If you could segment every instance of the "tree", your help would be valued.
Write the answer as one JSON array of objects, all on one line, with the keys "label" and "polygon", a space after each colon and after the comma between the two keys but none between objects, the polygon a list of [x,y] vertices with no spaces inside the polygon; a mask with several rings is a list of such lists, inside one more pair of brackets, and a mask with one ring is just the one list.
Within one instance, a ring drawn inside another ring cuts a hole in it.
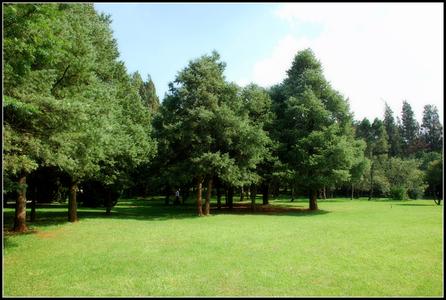
[{"label": "tree", "polygon": [[441,152],[443,143],[443,128],[440,122],[438,114],[438,109],[433,105],[425,105],[423,113],[423,119],[421,127],[421,138],[426,145],[429,151],[436,151]]},{"label": "tree", "polygon": [[144,104],[149,110],[153,114],[157,112],[159,108],[160,104],[158,96],[156,95],[156,91],[155,86],[149,74],[146,82],[143,81],[141,76],[138,71],[132,74],[132,84],[137,90]]},{"label": "tree", "polygon": [[418,136],[419,130],[419,126],[414,116],[414,113],[410,105],[407,101],[403,101],[402,111],[401,116],[401,128],[402,142],[404,150],[406,156],[410,155],[417,151],[417,145],[419,134]]},{"label": "tree", "polygon": [[415,199],[422,196],[427,185],[425,183],[424,179],[425,177],[423,172],[419,168],[420,164],[418,160],[412,159],[390,158],[387,163],[386,170],[386,175],[388,180],[390,184],[390,188],[391,194],[402,195],[402,199],[408,196]]},{"label": "tree", "polygon": [[160,112],[154,123],[157,130],[157,136],[163,138],[160,142],[160,150],[169,163],[164,165],[165,176],[174,178],[173,183],[178,178],[193,178],[197,188],[197,211],[199,216],[209,214],[210,206],[210,193],[206,198],[204,214],[202,207],[202,183],[207,181],[208,191],[211,191],[215,175],[223,182],[230,186],[242,186],[256,180],[254,169],[262,157],[268,140],[266,134],[258,127],[252,124],[244,107],[242,99],[238,93],[239,88],[233,84],[226,83],[223,74],[225,64],[219,61],[220,57],[216,51],[210,55],[205,55],[190,62],[186,68],[179,72],[174,82],[169,85],[169,91],[160,108]]},{"label": "tree", "polygon": [[[251,123],[266,134],[271,136],[272,129],[275,116],[272,110],[272,101],[268,91],[254,84],[250,84],[241,90],[241,98],[243,106],[242,111],[248,114]],[[274,164],[277,163],[277,159],[274,155],[274,142],[268,142],[266,145],[266,151],[262,154],[263,156],[256,169],[256,175],[258,175],[258,180],[251,185],[252,190],[251,205],[251,209],[254,210],[257,191],[257,186],[260,182],[261,184],[263,195],[263,204],[268,204],[269,188],[269,183],[274,179]]]},{"label": "tree", "polygon": [[65,106],[59,104],[52,94],[53,88],[59,81],[58,67],[54,58],[59,57],[64,45],[63,41],[58,40],[56,31],[59,26],[60,8],[57,4],[5,4],[4,19],[4,143],[4,170],[7,177],[17,178],[16,188],[18,192],[16,203],[14,230],[22,232],[27,230],[26,221],[26,177],[42,163],[51,159],[58,146],[50,138],[55,131],[67,127],[61,116],[69,114]]},{"label": "tree", "polygon": [[387,133],[388,138],[389,150],[389,156],[394,157],[400,155],[401,151],[401,138],[399,129],[395,121],[393,114],[393,112],[390,107],[386,102],[385,105],[385,110],[383,122]]},{"label": "tree", "polygon": [[[79,182],[84,179],[96,177],[108,184],[118,177],[122,165],[134,165],[153,156],[154,144],[150,137],[150,114],[144,111],[137,90],[133,91],[123,63],[118,61],[118,50],[110,29],[110,17],[96,13],[92,4],[17,4],[8,6],[5,57],[5,71],[6,127],[8,140],[5,145],[8,173],[15,174],[28,172],[40,165],[57,167],[70,175],[69,220],[76,221],[76,195]],[[25,189],[20,189],[22,196]]]},{"label": "tree", "polygon": [[359,185],[361,181],[363,181],[365,176],[370,172],[371,163],[370,159],[364,156],[366,145],[366,143],[360,140],[356,149],[355,148],[356,153],[353,155],[354,159],[352,166],[350,170],[351,195],[352,200],[354,196],[355,186]]},{"label": "tree", "polygon": [[[63,58],[69,61],[63,64],[72,66],[69,70],[68,74],[58,86],[56,96],[63,99],[72,109],[74,117],[65,121],[70,125],[68,130],[58,132],[55,138],[61,145],[58,154],[56,164],[71,176],[69,204],[69,220],[73,222],[77,220],[76,207],[76,197],[79,183],[83,180],[95,179],[100,181],[109,187],[122,178],[125,171],[154,156],[155,145],[150,136],[150,113],[144,110],[141,100],[136,89],[132,87],[130,77],[127,73],[124,64],[118,60],[117,42],[113,39],[110,27],[111,20],[108,16],[96,14],[92,5],[70,5],[68,11],[64,15],[67,28],[61,38],[76,43],[75,50],[67,53]],[[108,214],[110,211],[110,202],[106,206]]]},{"label": "tree", "polygon": [[278,156],[294,171],[299,184],[307,189],[309,193],[309,202],[310,210],[317,210],[317,191],[325,186],[345,182],[350,179],[350,171],[353,165],[355,149],[361,145],[354,138],[352,126],[352,117],[348,110],[348,104],[342,95],[333,89],[323,76],[321,66],[310,49],[306,49],[297,53],[291,67],[287,72],[287,77],[283,83],[285,99],[283,117],[279,121],[281,131],[278,135],[281,145]]},{"label": "tree", "polygon": [[429,163],[428,168],[426,174],[426,179],[430,187],[431,187],[435,202],[438,206],[439,204],[440,206],[443,195],[443,162],[442,158],[440,158]]}]

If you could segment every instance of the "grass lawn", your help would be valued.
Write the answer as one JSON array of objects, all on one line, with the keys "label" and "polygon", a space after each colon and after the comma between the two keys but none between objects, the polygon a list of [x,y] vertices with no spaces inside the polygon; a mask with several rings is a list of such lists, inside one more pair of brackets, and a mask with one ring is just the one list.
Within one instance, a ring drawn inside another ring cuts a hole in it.
[{"label": "grass lawn", "polygon": [[[182,206],[164,206],[162,198],[121,200],[112,211],[112,216],[106,217],[103,209],[78,208],[80,222],[67,223],[67,205],[43,207],[37,210],[38,221],[28,224],[34,233],[18,235],[5,233],[3,252],[3,296],[233,296],[346,296],[443,296],[443,208],[428,200],[401,201],[332,199],[319,202],[319,212],[297,211],[263,213],[219,212],[214,208],[208,217],[196,217],[194,203]],[[285,199],[272,200],[270,205],[276,205],[307,208],[309,203],[303,199],[292,203]],[[4,227],[9,228],[12,224],[13,208],[4,208]]]}]

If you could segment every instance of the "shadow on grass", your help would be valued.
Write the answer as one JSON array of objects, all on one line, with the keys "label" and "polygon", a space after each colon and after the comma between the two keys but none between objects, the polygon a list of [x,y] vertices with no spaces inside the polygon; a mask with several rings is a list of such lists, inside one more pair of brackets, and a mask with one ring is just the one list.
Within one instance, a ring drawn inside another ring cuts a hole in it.
[{"label": "shadow on grass", "polygon": [[321,210],[311,211],[304,205],[283,206],[268,204],[269,205],[256,204],[253,210],[251,207],[251,204],[246,202],[238,202],[240,203],[235,203],[232,209],[226,206],[222,206],[220,210],[216,207],[211,207],[211,214],[218,215],[222,214],[245,215],[257,215],[292,216],[309,216],[320,215],[329,213],[330,212],[325,210]]},{"label": "shadow on grass", "polygon": [[423,206],[425,207],[430,206],[428,207],[433,206],[440,206],[438,205],[432,201],[432,203],[430,204],[408,203],[395,203],[392,205],[405,206]]},{"label": "shadow on grass", "polygon": [[[198,218],[196,210],[196,202],[192,199],[183,204],[173,205],[174,204],[166,205],[162,197],[151,197],[153,198],[130,199],[123,199],[113,208],[110,215],[106,215],[104,208],[98,208],[78,207],[77,215],[79,220],[88,219],[126,219],[146,221],[162,221],[172,219]],[[268,205],[257,204],[256,208],[253,212],[250,207],[250,202],[235,202],[233,210],[223,206],[221,210],[217,209],[215,200],[211,202],[211,215],[232,214],[288,216],[314,216],[328,213],[328,211],[319,210],[317,211],[309,211],[306,204],[297,203],[286,206],[281,206],[279,201],[273,201]],[[39,227],[52,226],[68,223],[68,208],[66,203],[62,204],[38,205],[36,209],[36,220],[32,222],[28,220],[27,224],[30,233],[35,233]],[[13,234],[10,230],[13,226],[14,210],[10,209],[3,212],[4,220],[4,233]],[[27,211],[27,216],[29,219],[30,210],[28,206]]]},{"label": "shadow on grass", "polygon": [[19,245],[15,242],[11,240],[10,236],[5,235],[3,241],[3,248],[5,249],[10,248],[14,248],[18,246]]}]

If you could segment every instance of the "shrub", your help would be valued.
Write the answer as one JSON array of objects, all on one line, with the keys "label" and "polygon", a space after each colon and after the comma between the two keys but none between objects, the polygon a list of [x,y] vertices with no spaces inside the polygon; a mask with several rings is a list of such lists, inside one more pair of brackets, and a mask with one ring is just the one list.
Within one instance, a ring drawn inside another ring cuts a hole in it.
[{"label": "shrub", "polygon": [[407,191],[405,187],[392,187],[390,191],[390,198],[394,199],[395,200],[404,200],[408,198],[407,193]]},{"label": "shrub", "polygon": [[419,199],[423,198],[424,194],[424,190],[421,188],[416,188],[412,189],[409,189],[408,194],[409,198],[412,199]]}]

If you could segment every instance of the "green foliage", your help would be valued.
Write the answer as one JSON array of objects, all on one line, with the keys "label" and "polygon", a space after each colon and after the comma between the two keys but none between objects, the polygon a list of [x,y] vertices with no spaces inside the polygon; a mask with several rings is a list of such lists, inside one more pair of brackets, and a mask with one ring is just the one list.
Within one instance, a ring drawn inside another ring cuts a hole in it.
[{"label": "green foliage", "polygon": [[426,179],[429,185],[429,187],[432,193],[436,199],[441,199],[443,195],[443,160],[444,159],[440,158],[429,163],[426,173]]},{"label": "green foliage", "polygon": [[395,186],[390,189],[390,191],[389,195],[391,199],[398,200],[404,200],[408,199],[407,190],[405,187],[399,186]]},{"label": "green foliage", "polygon": [[424,195],[424,191],[427,186],[425,183],[424,174],[419,168],[420,162],[414,159],[408,159],[406,160],[398,158],[390,158],[387,163],[386,175],[392,189],[398,188],[399,189],[401,188],[405,190],[405,192],[412,196],[411,198],[418,198]]},{"label": "green foliage", "polygon": [[441,151],[443,143],[443,128],[440,122],[438,113],[438,109],[433,105],[425,105],[423,113],[423,119],[421,127],[421,137],[423,141],[427,146],[428,150],[433,151]]},{"label": "green foliage", "polygon": [[414,113],[410,105],[407,101],[403,101],[403,104],[401,118],[401,127],[400,129],[403,142],[404,151],[406,155],[410,155],[417,151],[417,144],[419,136],[419,127],[418,123],[415,118]]},{"label": "green foliage", "polygon": [[253,121],[254,116],[262,116],[268,108],[268,98],[265,92],[256,87],[252,86],[239,93],[239,89],[236,85],[226,83],[223,74],[225,64],[219,61],[219,53],[213,52],[190,62],[188,66],[180,72],[174,82],[170,84],[170,91],[160,107],[160,112],[154,121],[156,135],[159,140],[160,149],[159,163],[163,178],[171,184],[176,186],[193,178],[202,178],[216,176],[228,184],[238,186],[252,182],[257,179],[255,172],[256,165],[262,160],[266,152],[266,146],[269,141],[268,137],[263,130],[263,123]]},{"label": "green foliage", "polygon": [[272,92],[276,99],[275,104],[276,110],[282,110],[277,116],[275,135],[280,144],[278,151],[280,159],[287,164],[299,185],[310,190],[319,189],[326,185],[338,184],[349,181],[351,176],[350,171],[354,165],[360,165],[359,161],[353,156],[362,152],[364,145],[354,140],[351,115],[348,110],[348,104],[344,98],[330,86],[323,76],[321,66],[311,51],[307,49],[297,54],[282,86],[275,87]]},{"label": "green foliage", "polygon": [[385,103],[385,112],[384,116],[383,123],[385,127],[389,141],[389,155],[393,157],[401,154],[402,148],[401,150],[401,145],[402,141],[400,133],[399,128],[396,123],[393,114],[393,112],[387,103]]},{"label": "green foliage", "polygon": [[122,183],[128,170],[153,157],[156,146],[151,137],[150,113],[144,109],[138,90],[134,88],[122,62],[118,61],[118,50],[110,28],[111,18],[96,13],[92,4],[9,4],[5,6],[4,57],[5,71],[4,75],[5,155],[5,170],[7,174],[28,173],[40,166],[54,166],[66,172],[76,181],[93,177],[107,185]]},{"label": "green foliage", "polygon": [[160,104],[158,96],[156,94],[156,90],[153,82],[149,74],[146,82],[143,81],[141,76],[138,72],[132,73],[132,84],[137,90],[145,107],[147,107],[152,114],[156,113],[158,111]]}]

